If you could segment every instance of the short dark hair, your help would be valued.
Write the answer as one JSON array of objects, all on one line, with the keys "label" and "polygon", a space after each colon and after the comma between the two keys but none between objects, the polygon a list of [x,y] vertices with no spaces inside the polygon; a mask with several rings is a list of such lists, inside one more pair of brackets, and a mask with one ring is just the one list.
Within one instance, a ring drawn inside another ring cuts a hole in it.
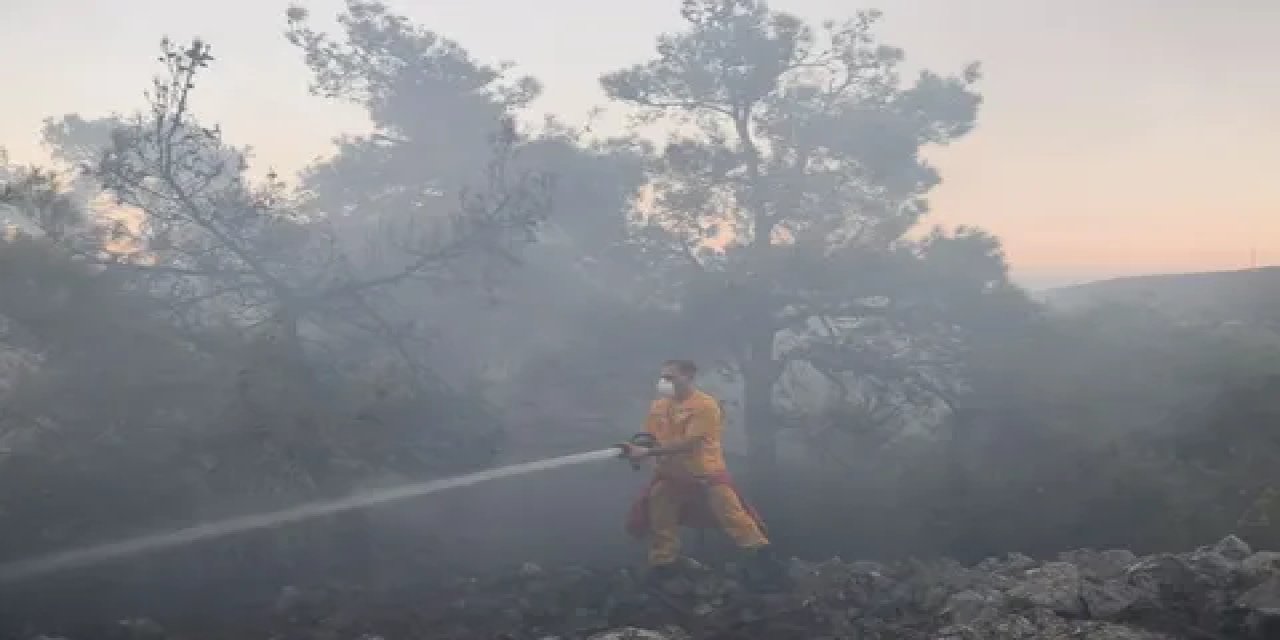
[{"label": "short dark hair", "polygon": [[668,366],[674,368],[682,374],[691,378],[695,376],[697,372],[697,366],[693,361],[681,359],[668,359],[663,364],[664,367]]}]

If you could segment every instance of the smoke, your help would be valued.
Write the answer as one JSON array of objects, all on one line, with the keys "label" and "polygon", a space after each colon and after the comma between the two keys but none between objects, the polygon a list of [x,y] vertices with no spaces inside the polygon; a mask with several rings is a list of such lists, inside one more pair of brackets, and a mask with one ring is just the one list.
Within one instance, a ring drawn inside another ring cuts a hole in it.
[{"label": "smoke", "polygon": [[[1149,281],[1079,289],[1030,295],[1015,282],[1001,237],[974,227],[934,227],[935,188],[951,175],[932,160],[941,147],[983,135],[985,80],[969,59],[915,74],[872,10],[818,22],[752,1],[671,3],[672,26],[646,51],[599,78],[603,98],[636,126],[574,126],[540,113],[541,81],[374,2],[350,0],[331,29],[302,8],[289,9],[285,35],[315,100],[360,110],[370,128],[337,134],[332,151],[296,172],[254,166],[249,144],[220,127],[208,83],[238,43],[164,41],[152,84],[129,113],[72,113],[48,120],[41,131],[57,171],[20,168],[0,156],[0,215],[15,227],[0,253],[0,546],[5,578],[37,577],[31,592],[67,594],[67,609],[112,616],[145,602],[207,613],[220,598],[261,602],[285,584],[331,581],[421,584],[531,559],[606,564],[634,562],[644,551],[623,537],[621,519],[645,477],[583,465],[462,489],[475,480],[540,469],[551,461],[475,474],[476,469],[607,446],[642,428],[659,362],[674,357],[697,360],[700,384],[724,403],[729,464],[762,508],[778,546],[815,555],[969,557],[1090,545],[1181,550],[1224,535],[1259,501],[1280,448],[1255,428],[1275,415],[1267,384],[1280,362],[1270,274],[1168,280],[1153,297]],[[93,611],[74,587],[110,577],[124,584]]]}]

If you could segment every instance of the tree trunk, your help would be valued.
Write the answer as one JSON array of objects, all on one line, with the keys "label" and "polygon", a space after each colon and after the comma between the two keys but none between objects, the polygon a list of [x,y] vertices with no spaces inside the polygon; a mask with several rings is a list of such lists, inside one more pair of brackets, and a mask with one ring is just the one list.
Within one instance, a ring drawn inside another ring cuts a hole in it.
[{"label": "tree trunk", "polygon": [[[743,385],[744,428],[748,439],[748,486],[753,500],[765,506],[766,510],[780,503],[782,479],[778,471],[777,438],[777,422],[773,404],[773,391],[780,372],[774,357],[774,342],[777,334],[772,325],[772,318],[767,318],[764,326],[751,326],[745,358],[742,363]],[[765,204],[760,152],[753,139],[751,119],[755,104],[743,105],[734,118],[734,125],[741,146],[740,153],[747,172],[747,186],[741,202],[753,222],[749,251],[756,269],[762,269],[769,263],[764,258],[772,248],[772,234],[775,223]],[[769,296],[766,282],[760,279],[766,288],[756,293]],[[774,312],[766,306],[765,314]]]},{"label": "tree trunk", "polygon": [[324,392],[314,371],[310,365],[300,333],[300,316],[286,304],[277,316],[278,329],[275,338],[278,342],[277,349],[290,377],[309,395],[308,401],[312,403],[322,403],[331,399],[330,395]]},{"label": "tree trunk", "polygon": [[744,427],[748,441],[748,485],[755,500],[766,504],[773,503],[777,495],[778,471],[776,418],[773,405],[773,390],[776,379],[773,358],[773,332],[758,335],[753,341],[749,355],[743,364],[742,371],[744,380],[743,389]]}]

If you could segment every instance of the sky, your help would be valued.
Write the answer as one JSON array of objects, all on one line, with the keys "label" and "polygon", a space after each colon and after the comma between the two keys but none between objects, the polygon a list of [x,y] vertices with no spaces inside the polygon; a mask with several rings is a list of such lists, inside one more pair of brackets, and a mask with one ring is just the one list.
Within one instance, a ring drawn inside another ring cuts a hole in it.
[{"label": "sky", "polygon": [[[772,6],[814,21],[850,16],[857,8],[880,8],[886,13],[880,32],[886,42],[905,48],[910,66],[952,73],[974,59],[984,64],[983,105],[977,130],[952,146],[927,152],[945,180],[932,194],[933,223],[978,225],[1002,237],[1018,280],[1036,287],[1131,274],[1231,269],[1280,263],[1280,82],[1275,66],[1280,57],[1280,3],[1275,0],[952,0],[773,0]],[[230,142],[255,148],[255,169],[291,172],[330,152],[332,138],[367,126],[358,109],[307,95],[308,75],[301,56],[283,37],[286,7],[294,3],[309,9],[317,26],[332,25],[343,0],[0,0],[0,143],[16,162],[49,162],[38,135],[43,118],[76,112],[89,117],[136,110],[155,71],[159,39],[166,35],[180,42],[198,35],[211,43],[217,60],[202,85],[195,109],[203,120],[220,122]],[[386,0],[391,9],[460,43],[483,61],[510,61],[545,84],[545,95],[534,107],[573,122],[585,122],[591,109],[607,105],[597,80],[600,74],[651,58],[656,34],[679,28],[678,0]]]}]

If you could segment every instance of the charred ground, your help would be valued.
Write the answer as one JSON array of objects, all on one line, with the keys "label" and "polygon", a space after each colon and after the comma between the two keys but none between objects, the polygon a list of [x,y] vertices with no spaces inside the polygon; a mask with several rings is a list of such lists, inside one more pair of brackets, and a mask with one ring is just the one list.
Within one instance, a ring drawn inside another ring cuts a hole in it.
[{"label": "charred ground", "polygon": [[456,579],[453,584],[310,588],[286,586],[267,605],[238,608],[210,602],[225,612],[208,620],[128,618],[94,624],[62,625],[67,637],[146,640],[254,637],[304,640],[338,638],[449,638],[463,640],[621,639],[850,638],[869,640],[1067,640],[1273,639],[1280,623],[1280,552],[1254,552],[1239,538],[1231,537],[1193,552],[1140,557],[1125,550],[1068,552],[1045,562],[1015,553],[967,567],[953,561],[849,562],[836,559],[818,563],[791,561],[789,588],[766,593],[745,589],[733,564],[715,570],[689,560],[682,576],[655,586],[629,569],[546,568],[530,563],[498,577]]}]

